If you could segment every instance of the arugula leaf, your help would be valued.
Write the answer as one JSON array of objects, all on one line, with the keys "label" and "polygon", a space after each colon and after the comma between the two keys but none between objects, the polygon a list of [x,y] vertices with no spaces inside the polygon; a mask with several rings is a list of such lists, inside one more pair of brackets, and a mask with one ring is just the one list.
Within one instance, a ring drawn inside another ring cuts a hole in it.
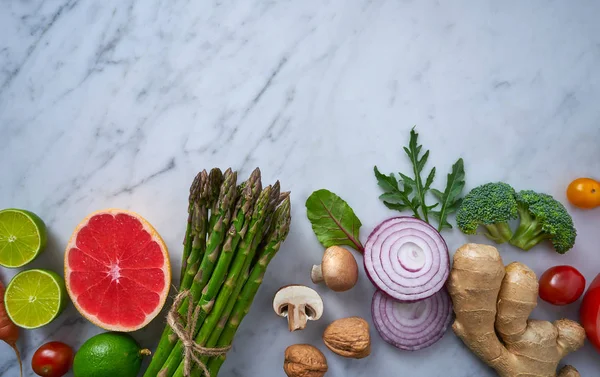
[{"label": "arugula leaf", "polygon": [[418,211],[419,203],[412,201],[409,197],[412,192],[412,186],[405,183],[407,177],[410,181],[410,178],[405,176],[401,173],[399,174],[405,177],[402,182],[398,182],[392,173],[388,176],[381,173],[375,165],[374,169],[374,173],[377,179],[379,185],[385,192],[379,197],[389,209],[401,211],[411,209],[415,217],[421,219],[420,215]]},{"label": "arugula leaf", "polygon": [[[402,173],[398,173],[399,177],[398,181],[393,174],[385,175],[380,172],[375,165],[374,171],[378,184],[384,191],[380,198],[388,208],[395,210],[402,211],[410,209],[415,217],[423,220],[429,223],[429,215],[438,221],[438,230],[452,227],[447,220],[448,214],[455,212],[460,205],[462,199],[460,197],[465,184],[465,177],[463,160],[459,159],[453,166],[450,174],[448,174],[446,187],[443,193],[435,188],[431,188],[435,178],[436,172],[435,166],[430,170],[424,184],[421,176],[429,157],[429,149],[422,154],[422,145],[418,145],[418,134],[413,127],[410,132],[409,146],[403,148],[412,165],[414,177],[410,177]],[[429,206],[426,202],[426,198],[429,191],[437,198],[437,202]]]},{"label": "arugula leaf", "polygon": [[[306,201],[307,216],[318,239],[323,246],[327,247],[339,245],[344,245],[352,247],[361,252],[364,252],[364,248],[359,239],[359,231],[362,224],[350,206],[342,199],[337,195],[325,189],[314,191]],[[384,183],[392,186],[385,186],[392,189],[398,183],[393,179],[394,183],[390,180]]]},{"label": "arugula leaf", "polygon": [[404,148],[404,150],[411,162],[413,167],[414,180],[403,174],[400,174],[405,184],[411,185],[415,192],[415,197],[418,198],[417,203],[418,203],[422,213],[424,221],[429,222],[428,215],[428,210],[430,209],[425,202],[426,195],[435,177],[435,166],[429,173],[424,186],[421,177],[421,173],[428,159],[430,153],[428,149],[421,157],[420,153],[423,146],[418,144],[418,134],[413,127],[410,132],[409,146]]},{"label": "arugula leaf", "polygon": [[443,193],[436,189],[431,189],[432,194],[436,197],[441,205],[440,211],[432,211],[431,215],[438,220],[438,231],[441,231],[445,228],[452,228],[451,224],[447,221],[448,214],[455,212],[462,202],[461,194],[465,184],[465,180],[464,164],[462,158],[459,158],[453,166],[451,171],[447,176],[447,180],[446,187]]}]

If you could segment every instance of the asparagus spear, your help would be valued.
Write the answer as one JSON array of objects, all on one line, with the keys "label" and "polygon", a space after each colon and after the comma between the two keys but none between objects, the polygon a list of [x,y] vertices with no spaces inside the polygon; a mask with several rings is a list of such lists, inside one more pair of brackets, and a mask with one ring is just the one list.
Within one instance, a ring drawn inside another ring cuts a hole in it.
[{"label": "asparagus spear", "polygon": [[[197,272],[204,253],[206,250],[206,238],[208,230],[209,216],[209,210],[218,199],[221,185],[223,181],[223,175],[219,168],[214,168],[205,180],[205,184],[202,191],[201,200],[195,201],[194,205],[199,215],[193,225],[198,236],[193,239],[192,250],[186,263],[187,267],[186,272],[180,286],[180,290],[187,290],[191,286],[193,279]],[[212,213],[211,218],[216,217],[216,213]]]},{"label": "asparagus spear", "polygon": [[192,218],[196,215],[194,209],[194,203],[198,198],[205,183],[206,170],[204,170],[197,174],[190,188],[190,193],[188,203],[188,217],[186,230],[183,243],[184,247],[180,275],[180,286],[182,282],[187,268],[187,260],[192,249],[192,245],[195,231],[192,225]]},{"label": "asparagus spear", "polygon": [[[233,210],[237,193],[236,186],[237,173],[228,169],[224,174],[224,180],[221,189],[221,194],[218,201],[217,218],[207,241],[206,251],[199,269],[194,278],[190,290],[195,302],[199,297],[212,274],[214,268],[221,251],[221,245],[225,237],[225,230],[228,229]],[[183,314],[187,312],[187,304],[184,300],[179,314]]]},{"label": "asparagus spear", "polygon": [[[257,263],[253,268],[233,308],[232,313],[225,326],[216,344],[216,347],[225,347],[230,345],[237,330],[241,322],[249,310],[253,300],[261,284],[268,265],[276,253],[287,236],[289,229],[291,219],[290,212],[290,201],[287,197],[276,211],[274,218],[274,229],[269,235],[264,248],[261,253]],[[208,368],[212,377],[216,377],[221,366],[225,360],[225,356],[223,355],[212,359],[208,364]]]},{"label": "asparagus spear", "polygon": [[[241,238],[245,236],[252,217],[255,202],[258,210],[263,204],[260,198],[261,191],[260,170],[256,169],[251,175],[249,179],[243,186],[243,190],[236,206],[236,216],[235,216],[213,273],[208,282],[202,291],[202,295],[198,303],[201,308],[196,324],[196,331],[198,331],[207,315],[211,310],[214,304],[216,295],[219,291],[227,274],[228,269]],[[160,376],[164,377],[172,375],[182,361],[183,344],[179,341],[172,350],[167,360],[161,369]]]},{"label": "asparagus spear", "polygon": [[277,206],[279,206],[287,197],[288,199],[290,195],[290,191],[286,191],[288,192],[284,192],[280,193],[279,200],[278,198]]},{"label": "asparagus spear", "polygon": [[[208,206],[210,183],[211,178],[216,179],[213,172],[210,177],[206,171],[202,171],[196,177],[192,186],[192,191],[194,191],[194,186],[198,187],[197,194],[193,197],[192,230],[193,235],[192,246],[187,261],[187,268],[185,272],[180,285],[180,289],[188,289],[196,272],[190,273],[193,269],[197,270],[199,262],[203,255],[205,250],[205,241],[206,225],[208,221]],[[171,329],[167,325],[162,334],[156,351],[144,376],[147,377],[154,377],[167,357],[177,338],[173,336]]]},{"label": "asparagus spear", "polygon": [[272,220],[275,210],[279,204],[278,199],[281,196],[280,191],[280,182],[276,181],[272,189],[271,194],[269,198],[269,210],[265,221],[265,225],[262,230],[262,233],[258,240],[260,242],[264,238],[265,238],[272,224]]},{"label": "asparagus spear", "polygon": [[207,204],[210,194],[210,178],[205,170],[197,174],[198,181],[193,183],[192,188],[196,182],[199,186],[198,194],[193,198],[192,207],[192,232],[193,237],[190,244],[191,248],[186,257],[184,248],[184,264],[186,268],[182,275],[180,285],[180,289],[188,289],[196,272],[190,274],[190,271],[198,268],[198,262],[202,257],[205,250],[206,226],[205,226],[208,216]]},{"label": "asparagus spear", "polygon": [[[272,187],[268,185],[260,194],[249,227],[247,236],[243,238],[230,270],[227,276],[227,280],[220,290],[215,304],[210,313],[202,325],[194,341],[200,345],[205,345],[207,340],[229,301],[231,295],[235,292],[233,299],[237,296],[245,279],[242,280],[243,274],[249,267],[251,261],[256,251],[258,244],[262,238],[262,230],[269,213],[275,209],[271,206],[273,193]],[[183,364],[179,358],[180,363],[173,377],[179,377],[183,376]],[[240,288],[236,289],[239,284]]]},{"label": "asparagus spear", "polygon": [[239,242],[246,234],[255,204],[262,190],[262,186],[260,176],[260,171],[258,168],[254,170],[246,184],[242,198],[240,200],[240,209],[237,213],[237,216],[233,223],[233,231],[237,234],[233,237],[230,237],[224,246],[222,253],[214,272],[202,293],[201,299],[198,303],[206,313],[210,312],[214,304],[214,300],[226,277],[228,269]]},{"label": "asparagus spear", "polygon": [[211,174],[214,179],[211,183],[210,192],[211,194],[209,200],[209,209],[211,213],[210,221],[208,227],[209,229],[213,229],[216,223],[218,214],[218,209],[221,186],[225,177],[221,170],[217,168],[211,169]]},{"label": "asparagus spear", "polygon": [[[220,186],[220,193],[217,202],[217,211],[211,214],[211,223],[213,216],[217,218],[208,239],[200,268],[194,267],[198,265],[198,260],[193,263],[188,261],[189,266],[185,276],[191,275],[191,270],[195,268],[197,269],[189,287],[181,287],[184,289],[189,289],[193,297],[193,302],[196,302],[200,294],[212,272],[214,265],[219,253],[221,243],[224,237],[224,231],[228,226],[231,215],[233,203],[235,203],[237,174],[228,169],[222,176],[224,180]],[[168,325],[162,334],[161,339],[150,364],[143,377],[155,377],[160,370],[178,341],[179,340]],[[216,183],[221,177],[219,169],[213,169],[210,174],[214,177],[214,181],[211,181],[209,176],[209,201],[214,198]],[[177,312],[183,316],[187,311],[189,303],[186,298]],[[209,203],[206,203],[208,208]]]}]

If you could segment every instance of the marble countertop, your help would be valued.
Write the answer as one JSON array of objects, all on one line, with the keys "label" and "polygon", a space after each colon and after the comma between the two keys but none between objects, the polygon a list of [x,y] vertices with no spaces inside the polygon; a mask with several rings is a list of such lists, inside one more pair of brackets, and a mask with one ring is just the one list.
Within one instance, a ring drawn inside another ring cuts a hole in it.
[{"label": "marble countertop", "polygon": [[[244,176],[260,165],[265,181],[281,180],[283,188],[292,191],[293,223],[287,242],[273,262],[250,313],[237,334],[234,348],[222,370],[224,376],[282,376],[283,350],[293,343],[312,343],[327,352],[331,376],[398,375],[433,377],[495,376],[493,372],[472,355],[450,330],[435,346],[413,353],[396,350],[373,333],[372,356],[363,360],[345,360],[326,350],[319,337],[330,320],[355,314],[370,319],[370,302],[374,289],[362,271],[356,289],[338,295],[319,287],[327,308],[325,318],[301,332],[289,333],[283,320],[273,314],[270,302],[278,286],[293,283],[310,284],[309,269],[323,253],[306,218],[304,203],[311,191],[325,187],[347,199],[363,222],[363,241],[376,224],[393,214],[377,198],[379,191],[371,170],[376,163],[384,172],[409,169],[401,149],[415,124],[441,178],[459,156],[465,159],[467,188],[491,181],[504,180],[519,189],[529,188],[549,193],[565,203],[565,185],[578,176],[600,176],[600,106],[600,2],[592,0],[573,2],[547,1],[321,1],[134,1],[35,0],[3,2],[0,21],[0,207],[23,207],[38,213],[49,226],[49,244],[45,253],[30,266],[63,270],[63,250],[75,225],[91,211],[116,206],[139,212],[155,225],[170,247],[175,272],[179,268],[188,188],[196,172],[204,168],[232,166]],[[504,261],[522,260],[538,273],[555,264],[574,264],[589,281],[599,272],[600,212],[571,210],[579,233],[576,248],[563,257],[542,246],[527,253],[501,245]],[[59,339],[76,347],[100,330],[81,317],[71,305],[55,322],[36,331],[25,331],[20,343],[29,377],[31,353],[43,342]],[[587,377],[599,374],[600,358],[590,345],[565,359]],[[577,318],[578,304],[557,308],[541,302],[533,315],[540,319]],[[161,318],[134,335],[143,345],[154,347],[164,322]],[[0,376],[18,376],[13,353],[0,343]],[[457,231],[444,233],[451,252],[468,239]],[[0,269],[4,282],[16,271]]]}]

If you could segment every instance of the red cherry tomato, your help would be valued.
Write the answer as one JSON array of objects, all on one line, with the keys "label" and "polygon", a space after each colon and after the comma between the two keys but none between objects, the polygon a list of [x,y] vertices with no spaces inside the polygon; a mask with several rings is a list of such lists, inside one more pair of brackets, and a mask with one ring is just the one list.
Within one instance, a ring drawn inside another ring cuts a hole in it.
[{"label": "red cherry tomato", "polygon": [[41,346],[34,354],[32,358],[32,369],[37,375],[45,377],[62,377],[68,372],[72,365],[74,355],[71,347],[61,342],[50,342]]},{"label": "red cherry tomato", "polygon": [[573,267],[569,266],[555,266],[544,272],[539,281],[540,286],[539,293],[541,299],[555,305],[564,305],[569,304],[577,300],[583,293],[585,289],[585,279],[579,271]]},{"label": "red cherry tomato", "polygon": [[600,273],[593,281],[584,296],[580,310],[580,320],[586,332],[586,334],[589,340],[597,349],[600,353]]}]

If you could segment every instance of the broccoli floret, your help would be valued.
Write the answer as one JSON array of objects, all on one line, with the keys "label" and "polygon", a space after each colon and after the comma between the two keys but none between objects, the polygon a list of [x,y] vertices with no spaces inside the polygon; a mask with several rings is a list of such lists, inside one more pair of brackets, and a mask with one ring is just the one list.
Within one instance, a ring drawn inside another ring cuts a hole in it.
[{"label": "broccoli floret", "polygon": [[558,253],[563,254],[572,248],[575,242],[576,236],[576,230],[572,219],[565,207],[551,196],[546,194],[537,193],[530,190],[519,191],[516,197],[520,219],[520,224],[510,242],[511,244],[524,250],[528,250],[544,240],[550,240],[554,248]]},{"label": "broccoli floret", "polygon": [[457,212],[456,218],[457,224],[463,233],[468,234],[476,234],[478,227],[482,226],[488,231],[483,234],[491,240],[497,243],[503,243],[511,239],[512,235],[512,231],[507,222],[518,217],[517,205],[515,198],[515,191],[509,184],[499,182],[497,183],[488,183],[473,189],[465,196],[460,207]]}]

